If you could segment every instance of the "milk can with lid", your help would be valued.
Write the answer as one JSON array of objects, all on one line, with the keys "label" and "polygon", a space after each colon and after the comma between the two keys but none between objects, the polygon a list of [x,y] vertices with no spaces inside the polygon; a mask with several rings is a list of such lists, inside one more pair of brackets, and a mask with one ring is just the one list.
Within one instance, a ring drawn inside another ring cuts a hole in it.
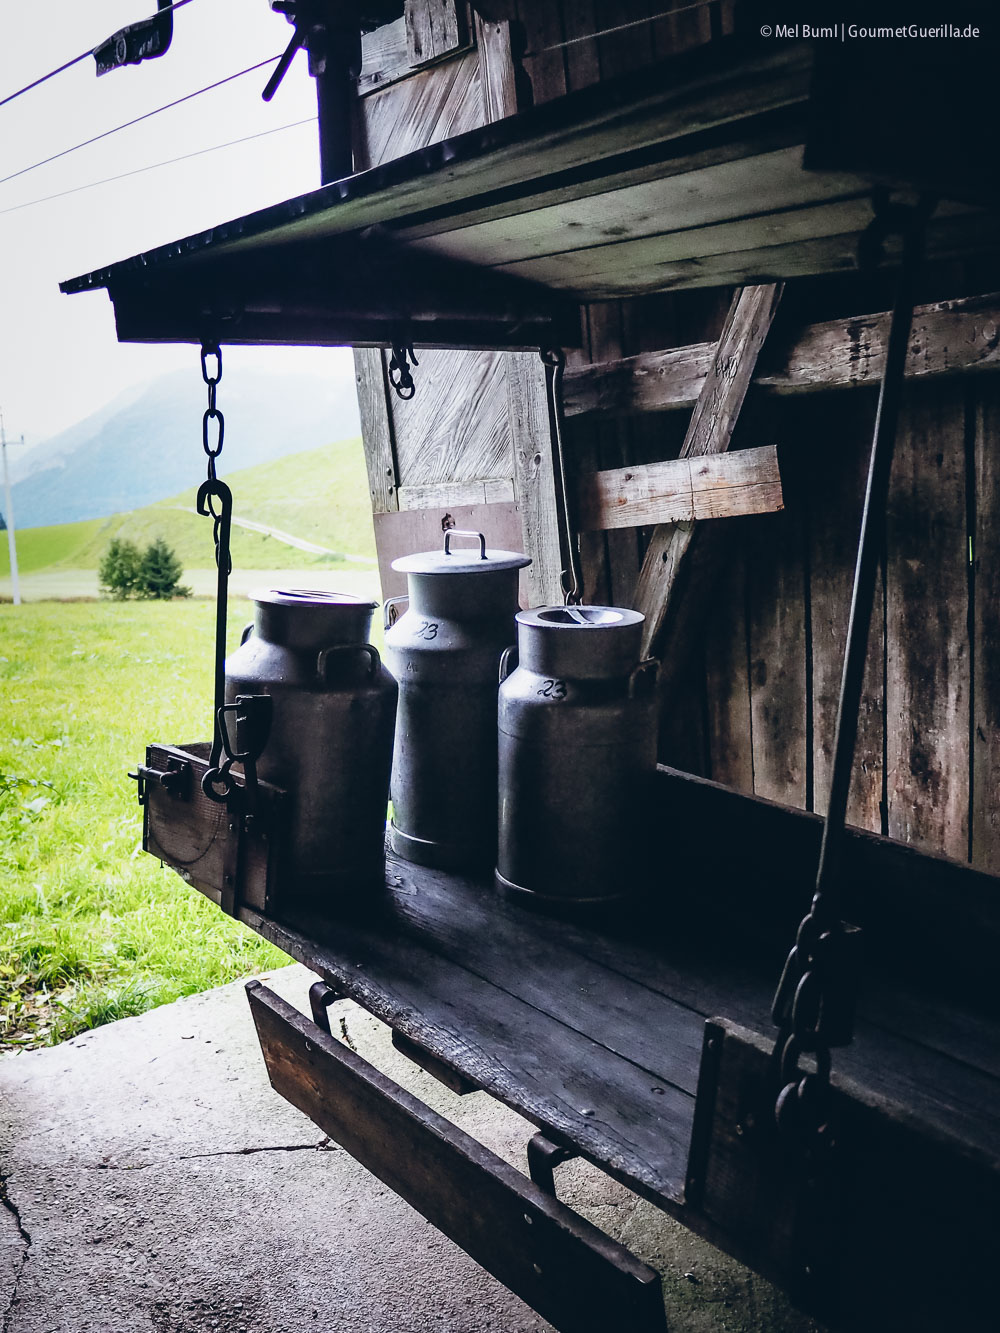
[{"label": "milk can with lid", "polygon": [[287,889],[316,903],[344,904],[345,898],[383,886],[385,829],[397,686],[368,639],[376,603],[341,593],[290,589],[267,589],[254,592],[255,617],[240,646],[226,661],[226,700],[231,705],[240,695],[268,696],[269,703],[255,750],[263,741],[256,767],[258,776],[288,791],[290,799],[287,874]]},{"label": "milk can with lid", "polygon": [[492,865],[496,844],[497,755],[496,704],[499,660],[512,638],[518,593],[518,572],[531,561],[521,553],[487,548],[484,534],[448,530],[441,549],[394,560],[393,568],[407,573],[409,608],[385,633],[385,659],[400,688],[391,784],[393,815],[390,837],[394,851],[408,860],[449,870]]},{"label": "milk can with lid", "polygon": [[642,615],[627,609],[599,606],[541,608],[517,614],[517,668],[507,675],[515,649],[510,649],[502,664],[499,697],[499,773],[497,886],[556,903],[590,903],[619,898],[633,889],[642,867],[643,812],[656,762],[655,663],[639,661]]}]

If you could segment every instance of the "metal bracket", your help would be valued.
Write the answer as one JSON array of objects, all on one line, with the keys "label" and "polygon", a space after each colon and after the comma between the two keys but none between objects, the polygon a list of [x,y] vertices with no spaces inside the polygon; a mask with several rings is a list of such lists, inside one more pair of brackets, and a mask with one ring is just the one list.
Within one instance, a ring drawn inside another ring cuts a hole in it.
[{"label": "metal bracket", "polygon": [[580,1155],[574,1150],[555,1144],[540,1130],[529,1141],[527,1147],[527,1159],[530,1178],[540,1188],[553,1197],[556,1196],[554,1173],[554,1168]]},{"label": "metal bracket", "polygon": [[332,1036],[328,1011],[330,1005],[339,999],[344,997],[321,978],[311,985],[309,991],[309,1000],[313,1021],[326,1033]]},{"label": "metal bracket", "polygon": [[172,0],[157,0],[159,12],[156,16],[133,23],[115,33],[92,52],[97,66],[96,73],[98,77],[128,64],[137,64],[146,59],[156,58],[164,54],[171,44],[173,19]]}]

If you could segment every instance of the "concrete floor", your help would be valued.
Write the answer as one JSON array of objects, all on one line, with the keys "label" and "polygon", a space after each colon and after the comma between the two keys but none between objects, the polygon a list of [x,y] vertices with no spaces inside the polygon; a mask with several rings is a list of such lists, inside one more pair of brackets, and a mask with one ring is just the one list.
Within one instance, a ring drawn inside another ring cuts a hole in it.
[{"label": "concrete floor", "polygon": [[[0,1333],[427,1333],[543,1333],[549,1326],[343,1152],[269,1088],[242,986],[238,983],[105,1027],[57,1047],[0,1061],[0,1322]],[[584,1163],[569,1163],[558,1171],[559,1196],[661,1271],[671,1333],[813,1333],[814,1324],[789,1309],[780,1294]],[[372,1062],[521,1170],[531,1126],[483,1094],[457,1098],[392,1049],[385,1027],[345,1000],[331,1009],[332,1026]],[[271,974],[267,984],[304,1010],[311,975],[296,965]]]}]

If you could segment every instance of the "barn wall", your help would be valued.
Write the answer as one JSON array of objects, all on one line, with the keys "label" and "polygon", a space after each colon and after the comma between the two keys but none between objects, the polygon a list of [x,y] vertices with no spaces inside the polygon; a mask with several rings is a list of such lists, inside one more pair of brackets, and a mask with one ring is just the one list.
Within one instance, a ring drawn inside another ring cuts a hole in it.
[{"label": "barn wall", "polygon": [[[996,652],[1000,588],[995,549],[1000,378],[981,374],[910,384],[900,430],[849,807],[850,822],[1000,872],[1000,820],[993,797],[1000,774],[1000,672]],[[663,761],[763,796],[821,812],[825,809],[857,531],[876,399],[872,388],[813,393],[797,398],[765,398],[751,389],[732,446],[783,445],[785,512],[714,522],[702,542],[711,577],[695,584],[700,602],[668,645],[660,745]],[[483,18],[508,21],[518,69],[516,103],[538,104],[711,40],[732,28],[730,4],[669,6],[664,0],[570,0],[536,5],[529,0],[482,0]],[[469,479],[506,484],[513,470],[510,403],[504,404],[504,359],[485,354],[429,353],[414,404],[386,403],[397,489],[441,483],[441,502],[461,503]],[[585,306],[585,346],[570,353],[571,368],[717,339],[734,293],[714,288]],[[578,473],[676,457],[690,414],[572,417],[567,423],[568,466]],[[770,341],[784,339],[805,323],[890,308],[891,276],[800,281],[786,288]],[[580,541],[587,600],[630,605],[650,532],[640,528],[582,534]],[[927,272],[917,299],[927,303],[1000,289],[1000,267],[951,265]],[[431,107],[415,130],[422,142],[445,133],[425,93],[431,76],[385,94],[386,123],[405,105]],[[472,78],[463,113],[469,124],[499,113],[483,110],[472,55],[464,55],[446,78]],[[376,508],[408,508],[394,493]],[[465,425],[458,432],[439,429],[451,417]],[[400,139],[377,153],[405,151]]]}]

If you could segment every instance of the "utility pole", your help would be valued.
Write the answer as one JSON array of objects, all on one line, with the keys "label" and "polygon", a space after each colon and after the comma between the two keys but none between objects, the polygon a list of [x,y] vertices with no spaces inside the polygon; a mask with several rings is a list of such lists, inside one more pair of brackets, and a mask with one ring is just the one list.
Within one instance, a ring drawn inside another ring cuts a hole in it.
[{"label": "utility pole", "polygon": [[[7,528],[13,600],[14,606],[21,605],[19,585],[14,520],[7,457],[7,444],[2,409],[0,409],[0,452],[2,452],[5,505],[5,516]],[[23,434],[20,443],[24,443]]]}]

